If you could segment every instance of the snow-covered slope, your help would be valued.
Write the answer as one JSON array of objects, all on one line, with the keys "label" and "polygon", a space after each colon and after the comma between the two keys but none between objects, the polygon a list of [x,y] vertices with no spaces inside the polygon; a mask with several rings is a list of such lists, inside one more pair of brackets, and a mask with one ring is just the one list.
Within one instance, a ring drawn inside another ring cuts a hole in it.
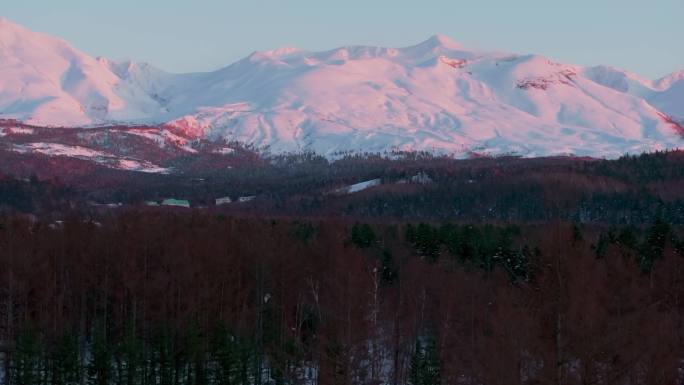
[{"label": "snow-covered slope", "polygon": [[515,153],[527,156],[566,154],[613,157],[624,154],[683,146],[679,122],[684,120],[684,71],[652,82],[629,72],[605,66],[587,68],[556,63],[544,57],[470,50],[444,36],[435,36],[418,45],[402,48],[351,46],[324,52],[311,52],[288,48],[255,53],[242,60],[211,73],[170,74],[142,63],[115,63],[85,55],[61,40],[27,30],[0,18],[0,118],[11,118],[44,125],[85,126],[112,123],[165,124],[184,136],[235,140],[259,146],[269,146],[272,152],[313,151],[328,155],[343,151],[379,152],[394,149],[435,151],[464,156],[474,153]]},{"label": "snow-covered slope", "polygon": [[163,105],[154,98],[155,80],[166,75],[148,66],[132,63],[117,64],[101,58],[95,59],[75,49],[62,40],[27,30],[4,19],[0,19],[0,117],[16,118],[38,124],[75,126],[99,123],[112,120],[121,121],[147,120],[163,111]]}]

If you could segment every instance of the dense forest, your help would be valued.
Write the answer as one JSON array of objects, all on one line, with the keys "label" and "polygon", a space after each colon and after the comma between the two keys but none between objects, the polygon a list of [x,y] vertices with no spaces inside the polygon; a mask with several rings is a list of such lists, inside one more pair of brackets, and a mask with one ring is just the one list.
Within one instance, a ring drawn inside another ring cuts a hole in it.
[{"label": "dense forest", "polygon": [[555,221],[542,225],[512,226],[412,223],[402,224],[233,218],[219,214],[132,210],[97,223],[74,216],[56,224],[15,217],[4,218],[0,228],[0,304],[0,330],[4,348],[3,365],[9,384],[498,384],[673,384],[682,382],[683,246],[681,233],[661,219],[646,227],[583,226]]},{"label": "dense forest", "polygon": [[[172,198],[187,200],[193,208],[213,210],[218,209],[226,213],[305,218],[337,217],[413,221],[453,221],[544,222],[554,219],[580,223],[650,224],[659,216],[673,224],[684,224],[684,152],[675,151],[624,157],[616,160],[565,158],[545,158],[529,159],[510,157],[461,160],[424,154],[400,154],[392,158],[376,156],[348,156],[333,162],[314,155],[291,155],[259,160],[250,153],[224,159],[228,166],[200,169],[195,158],[178,162],[177,172],[170,174],[148,174],[97,167],[87,161],[56,157],[26,156],[14,154],[0,163],[0,210],[55,216],[56,220],[71,210],[92,211],[99,207],[140,206],[149,202]],[[379,184],[353,194],[336,193],[346,186],[377,179]],[[244,196],[255,197],[249,204],[237,204],[215,207],[215,199],[229,196],[234,202]]]},{"label": "dense forest", "polygon": [[[176,384],[411,384],[684,384],[684,248],[683,153],[669,152],[613,160],[512,158],[457,160],[415,154],[399,158],[348,157],[332,163],[314,156],[289,157],[204,173],[149,175],[102,169],[77,175],[44,174],[38,167],[2,171],[0,187],[0,384]],[[169,197],[188,199],[192,207],[148,207],[144,202]],[[215,197],[256,196],[253,201],[214,206]],[[353,194],[344,186],[373,179],[380,182]]]}]

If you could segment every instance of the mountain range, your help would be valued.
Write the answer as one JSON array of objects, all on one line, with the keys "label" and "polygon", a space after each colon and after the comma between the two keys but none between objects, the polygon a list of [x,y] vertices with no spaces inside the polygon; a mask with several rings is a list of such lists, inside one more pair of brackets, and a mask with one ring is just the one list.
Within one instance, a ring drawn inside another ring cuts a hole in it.
[{"label": "mountain range", "polygon": [[[347,152],[428,151],[461,157],[508,154],[527,156],[569,155],[613,158],[624,154],[677,148],[684,145],[684,70],[656,80],[645,79],[633,73],[608,66],[586,67],[560,63],[539,55],[471,50],[447,37],[436,35],[421,43],[403,48],[351,46],[320,52],[288,48],[258,52],[214,72],[171,74],[146,63],[117,61],[87,55],[61,39],[30,30],[0,18],[0,120],[52,129],[72,127],[86,133],[113,127],[147,127],[127,132],[158,146],[174,145],[179,151],[194,152],[193,141],[242,142],[274,153],[314,152],[330,157]],[[87,143],[59,143],[29,138],[31,133],[4,125],[0,130],[0,141],[23,135],[19,142],[12,144],[17,151],[41,150],[54,155],[73,155],[71,150],[54,151],[56,145],[87,148]]]}]

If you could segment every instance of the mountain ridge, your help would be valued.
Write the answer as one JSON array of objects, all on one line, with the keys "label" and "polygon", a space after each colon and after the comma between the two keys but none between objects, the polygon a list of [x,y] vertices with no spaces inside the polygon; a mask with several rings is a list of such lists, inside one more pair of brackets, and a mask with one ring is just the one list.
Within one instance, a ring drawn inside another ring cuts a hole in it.
[{"label": "mountain ridge", "polygon": [[215,71],[172,75],[147,63],[119,62],[88,56],[61,39],[29,30],[0,18],[0,30],[8,30],[0,40],[0,119],[14,119],[35,125],[79,127],[127,124],[159,125],[189,138],[238,141],[280,152],[312,151],[330,156],[340,152],[380,152],[390,150],[424,150],[467,157],[471,152],[531,156],[570,154],[581,156],[614,157],[624,154],[681,147],[681,123],[684,119],[684,71],[675,72],[656,80],[648,80],[630,72],[607,66],[586,67],[557,63],[543,56],[472,50],[443,35],[435,35],[418,44],[401,48],[362,46],[345,46],[318,53],[289,47],[257,52]]}]

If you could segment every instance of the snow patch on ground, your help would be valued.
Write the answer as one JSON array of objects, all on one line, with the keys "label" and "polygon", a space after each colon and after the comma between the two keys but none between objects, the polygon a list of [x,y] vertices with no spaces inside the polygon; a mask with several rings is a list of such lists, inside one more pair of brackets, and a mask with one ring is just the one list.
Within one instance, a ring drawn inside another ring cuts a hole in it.
[{"label": "snow patch on ground", "polygon": [[167,168],[161,167],[149,162],[145,161],[136,160],[128,159],[119,159],[116,164],[116,168],[124,170],[144,172],[147,173],[158,173],[165,174],[171,171]]},{"label": "snow patch on ground", "polygon": [[166,173],[171,170],[161,167],[147,161],[123,158],[123,159],[102,151],[95,150],[80,146],[68,145],[57,143],[35,142],[34,143],[16,144],[13,146],[13,150],[20,153],[37,153],[50,156],[61,156],[93,161],[108,167],[125,170],[153,173]]},{"label": "snow patch on ground", "polygon": [[222,155],[227,155],[232,154],[236,151],[234,149],[227,147],[221,147],[211,151],[214,153]]},{"label": "snow patch on ground", "polygon": [[181,136],[175,134],[165,129],[159,130],[158,131],[146,129],[130,129],[132,130],[121,131],[123,132],[145,138],[152,141],[162,148],[172,145],[188,153],[197,153],[196,149],[192,148],[189,140]]},{"label": "snow patch on ground", "polygon": [[11,134],[20,135],[33,135],[34,133],[34,129],[30,128],[22,127],[10,127],[7,129],[7,133]]},{"label": "snow patch on ground", "polygon": [[226,197],[222,197],[218,198],[215,199],[215,205],[218,206],[220,205],[229,204],[233,202],[231,198],[232,197],[227,196]]},{"label": "snow patch on ground", "polygon": [[337,195],[350,194],[356,193],[373,187],[381,185],[381,179],[378,178],[366,181],[365,181],[350,185],[334,190],[332,193]]},{"label": "snow patch on ground", "polygon": [[50,143],[39,142],[35,143],[29,143],[21,145],[15,145],[15,149],[19,152],[25,153],[32,152],[53,156],[64,156],[85,159],[95,158],[99,157],[103,158],[108,157],[106,153],[79,146],[72,146],[56,143]]}]

